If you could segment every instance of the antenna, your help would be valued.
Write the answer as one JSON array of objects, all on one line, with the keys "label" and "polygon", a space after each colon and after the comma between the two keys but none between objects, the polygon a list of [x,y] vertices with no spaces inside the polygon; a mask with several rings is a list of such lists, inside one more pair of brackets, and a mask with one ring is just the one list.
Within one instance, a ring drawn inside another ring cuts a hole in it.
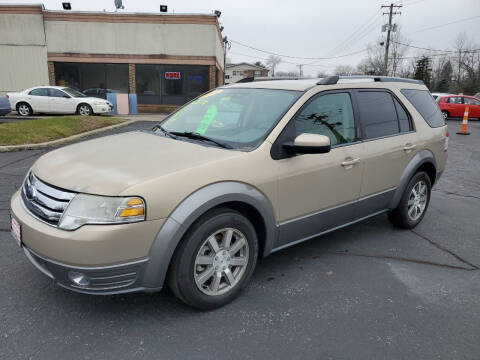
[{"label": "antenna", "polygon": [[124,9],[124,7],[122,3],[122,0],[114,0],[115,8],[116,8],[115,12],[116,11],[119,9]]}]

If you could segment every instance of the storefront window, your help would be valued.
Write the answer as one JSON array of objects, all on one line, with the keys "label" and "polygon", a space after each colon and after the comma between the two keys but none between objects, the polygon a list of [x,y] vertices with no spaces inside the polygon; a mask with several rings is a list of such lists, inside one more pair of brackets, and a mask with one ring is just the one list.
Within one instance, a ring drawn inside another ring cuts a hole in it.
[{"label": "storefront window", "polygon": [[164,95],[183,95],[183,83],[184,79],[183,78],[184,72],[179,70],[176,66],[175,68],[165,68],[163,77],[165,86],[164,87]]},{"label": "storefront window", "polygon": [[136,87],[138,103],[143,104],[160,104],[160,82],[158,78],[158,65],[141,65],[136,65]]},{"label": "storefront window", "polygon": [[209,89],[209,74],[207,66],[164,65],[136,64],[136,84],[138,104],[157,104],[180,105],[185,103],[199,95],[205,92]]},{"label": "storefront window", "polygon": [[110,64],[88,63],[55,63],[55,72],[56,84],[60,86],[68,86],[81,91],[89,96],[105,98],[107,93],[128,93],[129,89],[128,78],[128,64]]}]

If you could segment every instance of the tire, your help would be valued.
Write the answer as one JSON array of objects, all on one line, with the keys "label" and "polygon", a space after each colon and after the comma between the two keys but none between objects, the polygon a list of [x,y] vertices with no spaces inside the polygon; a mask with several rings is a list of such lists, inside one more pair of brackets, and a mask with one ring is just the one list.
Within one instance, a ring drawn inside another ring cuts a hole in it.
[{"label": "tire", "polygon": [[84,103],[80,104],[79,104],[77,108],[77,114],[84,116],[89,116],[94,114],[93,111],[92,107],[88,104]]},{"label": "tire", "polygon": [[448,111],[442,111],[442,115],[445,121],[446,120],[448,120],[446,119],[450,116],[449,115]]},{"label": "tire", "polygon": [[258,241],[256,231],[247,218],[237,211],[227,208],[219,208],[208,212],[200,217],[187,232],[176,250],[170,265],[167,281],[170,288],[176,297],[188,305],[203,310],[208,310],[220,307],[230,302],[238,296],[241,291],[248,283],[254,270],[258,255]]},{"label": "tire", "polygon": [[33,113],[33,111],[31,107],[28,103],[22,102],[18,104],[17,103],[16,109],[18,114],[25,117],[27,116],[31,116]]},{"label": "tire", "polygon": [[[415,174],[410,180],[398,205],[395,209],[388,213],[388,217],[390,221],[394,226],[405,229],[411,229],[418,225],[424,217],[428,207],[431,195],[431,182],[429,177],[425,172],[421,171]],[[416,193],[420,194],[417,196],[414,194]]]}]

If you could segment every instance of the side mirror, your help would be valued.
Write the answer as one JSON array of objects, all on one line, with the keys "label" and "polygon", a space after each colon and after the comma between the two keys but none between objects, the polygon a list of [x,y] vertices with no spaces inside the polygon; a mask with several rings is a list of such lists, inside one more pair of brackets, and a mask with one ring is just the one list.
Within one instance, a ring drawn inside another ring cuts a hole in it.
[{"label": "side mirror", "polygon": [[304,154],[313,154],[328,153],[331,148],[330,138],[324,135],[307,133],[303,133],[297,136],[293,142],[288,142],[283,144],[287,151],[291,153]]}]

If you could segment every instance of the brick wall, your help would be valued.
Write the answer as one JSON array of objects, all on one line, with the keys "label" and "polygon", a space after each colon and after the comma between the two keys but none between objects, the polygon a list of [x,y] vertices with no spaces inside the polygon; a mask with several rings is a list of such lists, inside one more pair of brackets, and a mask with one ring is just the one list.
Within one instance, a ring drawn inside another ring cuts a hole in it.
[{"label": "brick wall", "polygon": [[209,89],[212,89],[216,87],[216,66],[214,65],[209,65]]},{"label": "brick wall", "polygon": [[129,64],[128,70],[129,72],[129,93],[133,93],[132,94],[136,93],[136,85],[135,68],[135,64]]},{"label": "brick wall", "polygon": [[49,85],[54,86],[55,86],[55,75],[54,66],[54,62],[50,61],[48,61],[48,69]]}]

